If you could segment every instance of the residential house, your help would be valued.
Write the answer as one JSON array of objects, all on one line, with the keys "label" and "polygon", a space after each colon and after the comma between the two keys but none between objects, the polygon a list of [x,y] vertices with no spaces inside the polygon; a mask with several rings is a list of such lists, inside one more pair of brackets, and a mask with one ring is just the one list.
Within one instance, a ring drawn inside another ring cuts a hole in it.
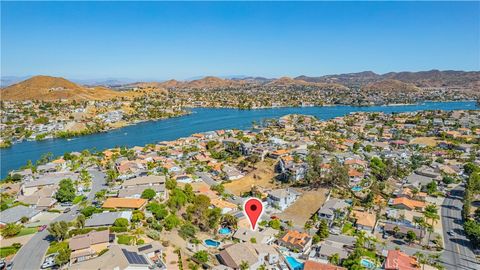
[{"label": "residential house", "polygon": [[307,233],[303,233],[295,230],[290,230],[286,232],[284,236],[277,240],[278,244],[285,247],[291,249],[289,250],[293,250],[304,253],[304,252],[308,252],[312,244],[312,237],[310,237]]},{"label": "residential house", "polygon": [[415,270],[420,269],[420,266],[415,257],[410,256],[406,254],[399,250],[389,250],[385,261],[383,267],[386,270]]},{"label": "residential house", "polygon": [[25,217],[29,220],[31,220],[38,216],[38,214],[41,212],[33,207],[29,207],[21,205],[17,205],[19,206],[12,207],[5,210],[1,212],[0,217],[0,227],[2,227],[8,224],[13,223],[20,223],[22,218]]},{"label": "residential house", "polygon": [[233,235],[233,239],[237,239],[243,242],[251,242],[253,238],[255,243],[264,244],[268,244],[272,243],[275,239],[275,235],[279,232],[271,228],[267,228],[263,230],[259,231],[252,231],[251,229],[243,228],[239,227],[237,230]]},{"label": "residential house", "polygon": [[376,222],[376,214],[362,211],[353,210],[355,211],[352,211],[352,216],[355,220],[355,226],[357,229],[365,231],[370,233],[374,230]]},{"label": "residential house", "polygon": [[84,261],[95,257],[104,249],[108,248],[110,241],[110,237],[109,230],[105,230],[101,231],[92,231],[86,234],[78,235],[72,237],[69,242],[69,247],[71,251],[70,259],[70,263],[75,263]]},{"label": "residential house", "polygon": [[81,262],[70,266],[69,269],[76,270],[91,269],[114,270],[133,270],[131,269],[140,270],[162,270],[166,269],[165,263],[162,260],[162,246],[157,242],[152,242],[152,243],[139,246],[111,245],[106,253],[90,260]]},{"label": "residential house", "polygon": [[244,177],[244,173],[243,175],[239,170],[234,167],[228,165],[224,165],[222,169],[224,173],[225,173],[228,180],[237,180]]},{"label": "residential house", "polygon": [[290,188],[286,188],[288,189],[278,189],[268,192],[267,202],[273,207],[280,209],[282,212],[286,209],[296,201],[300,195],[301,194]]},{"label": "residential house", "polygon": [[342,218],[347,215],[348,209],[351,206],[348,204],[343,200],[335,198],[332,198],[327,201],[323,205],[318,212],[318,216],[320,219],[324,219],[331,225],[335,218]]},{"label": "residential house", "polygon": [[305,262],[303,266],[303,270],[346,270],[348,269],[338,266],[337,266],[330,264],[317,262],[309,260]]},{"label": "residential house", "polygon": [[102,206],[103,208],[124,209],[143,209],[147,203],[147,200],[139,198],[107,198],[103,204]]},{"label": "residential house", "polygon": [[112,226],[117,218],[124,218],[130,221],[132,216],[132,211],[119,211],[117,212],[111,212],[95,213],[88,219],[86,219],[85,223],[85,227],[95,227],[108,226]]},{"label": "residential house", "polygon": [[422,201],[413,200],[406,197],[400,197],[398,198],[394,198],[389,200],[389,205],[398,209],[415,210],[423,211],[423,210],[426,205],[426,203]]},{"label": "residential house", "polygon": [[236,244],[228,245],[217,256],[221,264],[222,264],[235,270],[239,270],[243,262],[247,263],[250,269],[256,269],[260,266],[264,264],[269,265],[274,265],[278,263],[280,258],[279,254],[272,245],[268,245],[260,244],[244,243],[238,243]]}]

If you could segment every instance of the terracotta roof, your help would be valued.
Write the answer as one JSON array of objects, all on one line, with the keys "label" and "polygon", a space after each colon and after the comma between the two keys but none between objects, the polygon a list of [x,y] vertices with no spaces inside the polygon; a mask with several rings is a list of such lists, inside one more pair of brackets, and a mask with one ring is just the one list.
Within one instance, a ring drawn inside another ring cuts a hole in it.
[{"label": "terracotta roof", "polygon": [[346,268],[341,267],[330,264],[326,264],[313,261],[305,261],[303,269],[306,270],[346,270]]},{"label": "terracotta roof", "polygon": [[413,200],[410,199],[405,197],[399,197],[401,198],[397,198],[393,199],[392,205],[397,205],[402,204],[406,206],[411,209],[420,208],[424,208],[426,205],[426,203],[421,201]]},{"label": "terracotta roof", "polygon": [[310,237],[308,234],[293,230],[290,230],[283,236],[281,240],[286,243],[290,243],[289,244],[302,246],[302,247],[306,245]]},{"label": "terracotta roof", "polygon": [[420,269],[415,258],[411,257],[404,253],[398,250],[389,250],[385,262],[385,266],[383,267],[387,270],[409,270]]},{"label": "terracotta roof", "polygon": [[102,207],[105,208],[124,208],[137,209],[143,207],[147,202],[148,201],[144,199],[126,198],[108,198],[104,203]]}]

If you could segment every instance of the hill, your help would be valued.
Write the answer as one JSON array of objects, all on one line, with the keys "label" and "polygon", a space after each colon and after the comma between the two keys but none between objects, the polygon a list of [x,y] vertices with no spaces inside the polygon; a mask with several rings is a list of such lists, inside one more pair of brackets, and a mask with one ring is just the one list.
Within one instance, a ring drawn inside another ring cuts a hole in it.
[{"label": "hill", "polygon": [[124,96],[128,96],[132,93],[119,92],[103,87],[97,87],[89,88],[82,86],[60,77],[42,76],[35,76],[33,77],[2,89],[1,92],[2,100],[56,100],[60,99],[77,100],[98,100],[107,99]]},{"label": "hill", "polygon": [[390,79],[386,79],[388,80],[377,81],[379,82],[374,82],[362,87],[362,91],[381,92],[399,92],[406,93],[417,92],[421,90],[421,89],[414,85],[414,84],[402,82],[402,81]]}]

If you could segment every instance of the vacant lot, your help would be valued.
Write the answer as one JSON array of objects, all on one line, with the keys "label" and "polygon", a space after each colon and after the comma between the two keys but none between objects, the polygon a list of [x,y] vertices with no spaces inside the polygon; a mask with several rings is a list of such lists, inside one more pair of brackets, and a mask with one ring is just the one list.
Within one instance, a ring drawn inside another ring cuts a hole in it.
[{"label": "vacant lot", "polygon": [[236,195],[239,195],[243,193],[251,190],[252,186],[260,186],[266,188],[274,188],[280,185],[272,180],[275,176],[274,168],[274,164],[272,160],[267,159],[264,161],[256,164],[256,169],[249,173],[244,177],[240,179],[231,182],[224,185],[227,190]]},{"label": "vacant lot", "polygon": [[413,141],[410,141],[410,144],[422,144],[428,146],[436,146],[437,142],[435,137],[418,137],[411,140]]},{"label": "vacant lot", "polygon": [[321,189],[308,190],[302,192],[302,196],[292,205],[283,212],[277,215],[280,219],[285,220],[291,220],[295,225],[303,227],[303,226],[308,219],[322,206],[325,201],[328,190],[320,188]]}]

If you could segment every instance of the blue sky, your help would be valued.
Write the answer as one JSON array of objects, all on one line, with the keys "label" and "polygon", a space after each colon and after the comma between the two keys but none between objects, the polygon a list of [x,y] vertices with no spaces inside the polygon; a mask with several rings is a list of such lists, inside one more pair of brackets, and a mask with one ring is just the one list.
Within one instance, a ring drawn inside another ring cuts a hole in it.
[{"label": "blue sky", "polygon": [[392,71],[413,71],[435,69],[480,70],[480,2],[279,2],[136,2],[1,2],[1,63],[2,75],[35,75],[40,74],[78,78],[94,78],[117,77],[141,79],[182,79],[205,75],[250,75],[270,77],[308,75],[313,76],[371,70],[380,73]]}]

